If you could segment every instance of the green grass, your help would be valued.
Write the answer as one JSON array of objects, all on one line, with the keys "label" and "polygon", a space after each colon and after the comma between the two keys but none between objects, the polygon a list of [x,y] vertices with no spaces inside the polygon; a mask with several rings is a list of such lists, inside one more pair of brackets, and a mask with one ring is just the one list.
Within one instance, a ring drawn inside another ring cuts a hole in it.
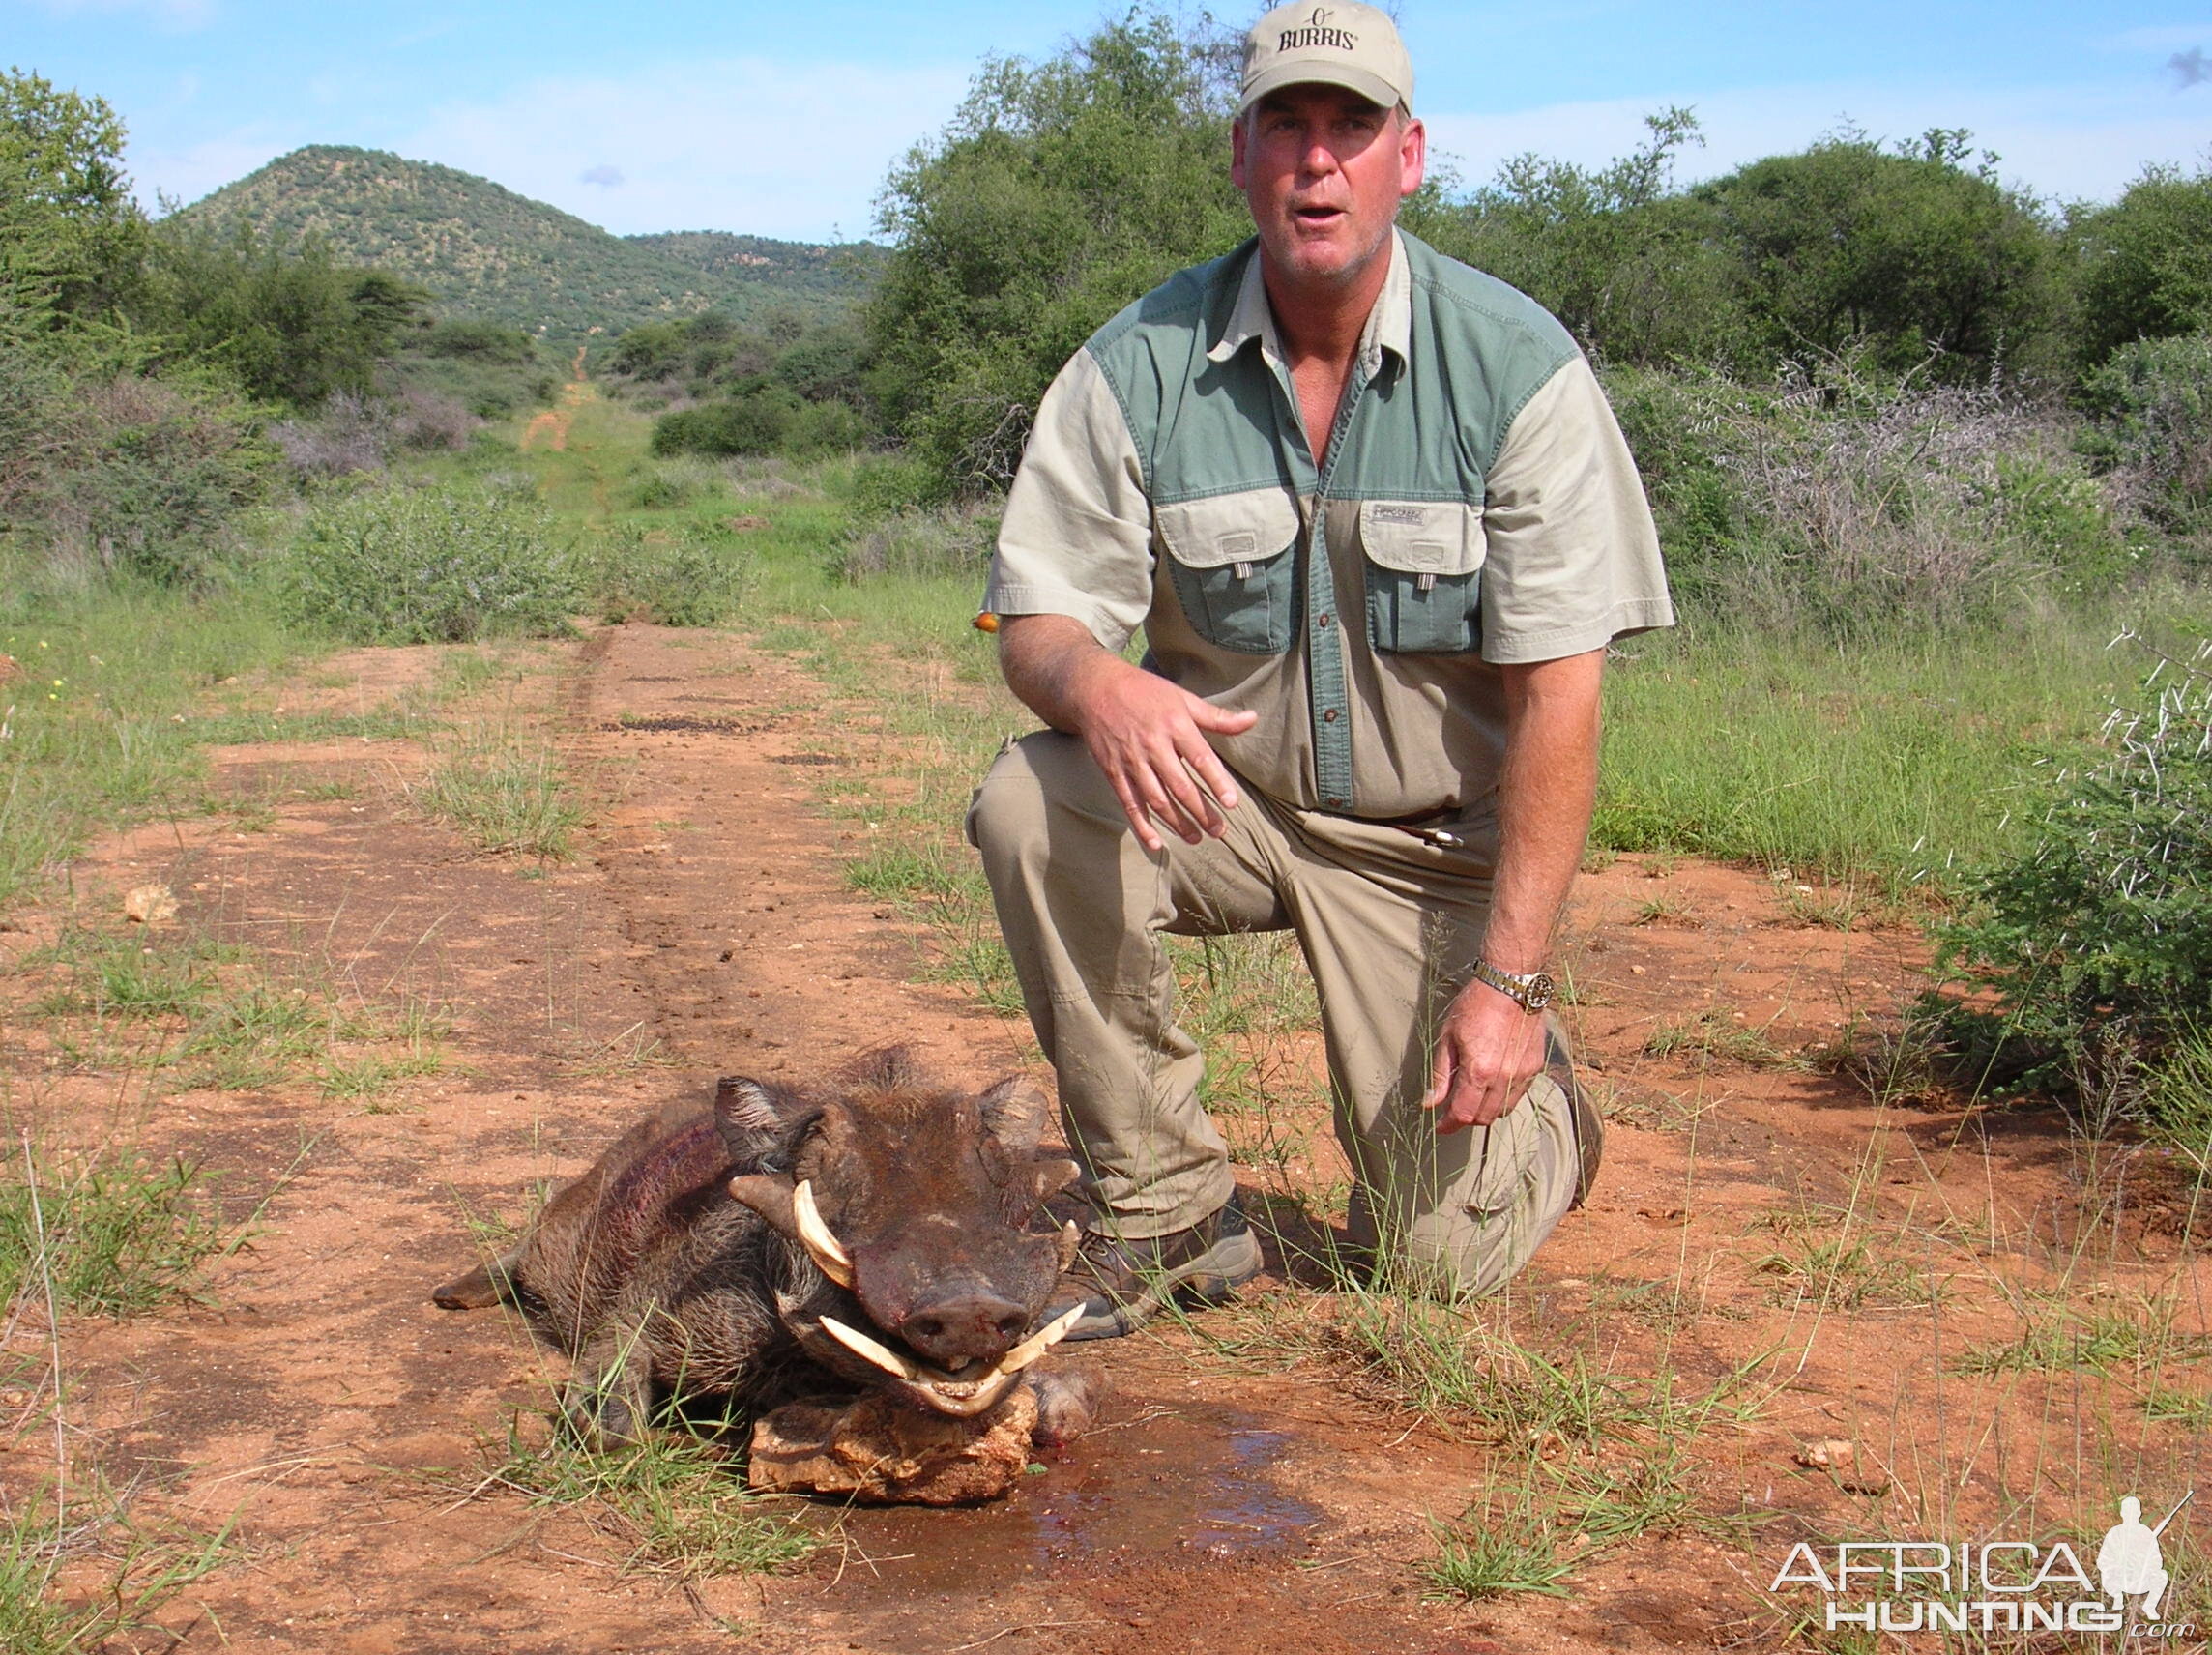
[{"label": "green grass", "polygon": [[2174,1325],[2176,1307],[2170,1302],[2147,1301],[2124,1308],[2077,1308],[2070,1304],[2045,1306],[2028,1313],[2018,1338],[1972,1349],[1957,1362],[1957,1371],[1968,1374],[2102,1372],[2153,1373],[2169,1363],[2200,1360],[2212,1355],[2212,1339],[2184,1332]]},{"label": "green grass", "polygon": [[[160,1632],[165,1647],[175,1636],[155,1627],[154,1614],[181,1591],[237,1555],[226,1529],[212,1536],[143,1526],[130,1519],[127,1499],[102,1487],[78,1487],[60,1496],[49,1486],[0,1510],[0,1648],[12,1655],[82,1655],[116,1646],[114,1641],[141,1629]],[[62,1574],[65,1559],[81,1556],[91,1550],[107,1561],[96,1589],[71,1589]]]},{"label": "green grass", "polygon": [[[2093,612],[2027,611],[2013,629],[1937,633],[1905,630],[1885,647],[1842,649],[1811,637],[1759,635],[1714,626],[1632,643],[1609,676],[1607,731],[1594,841],[1613,850],[1671,849],[1837,879],[1855,874],[1892,890],[1924,881],[1945,886],[1965,870],[2020,850],[2032,827],[2043,785],[2032,765],[2044,751],[2076,747],[2095,737],[2113,696],[2129,688],[2142,664],[2106,650],[2125,614],[2117,604]],[[2202,595],[2160,594],[2139,600],[2151,621],[2201,624],[2208,607]],[[1850,903],[1821,922],[1846,919]]]},{"label": "green grass", "polygon": [[[0,591],[0,651],[22,664],[26,677],[0,689],[0,910],[22,897],[102,828],[196,812],[207,775],[202,746],[237,738],[228,714],[206,715],[205,701],[241,675],[286,666],[318,648],[317,641],[284,625],[251,593],[193,599],[169,592],[121,585],[97,587],[76,597],[43,599],[35,610]],[[0,589],[12,583],[11,571],[0,566]]]},{"label": "green grass", "polygon": [[1864,1238],[1836,1228],[1846,1221],[1836,1214],[1823,1218],[1791,1214],[1769,1225],[1781,1233],[1781,1244],[1750,1260],[1751,1269],[1774,1280],[1768,1294],[1770,1301],[1790,1305],[1805,1301],[1825,1309],[1855,1311],[1873,1308],[1927,1305],[1940,1297],[1941,1288],[1925,1270],[1879,1253]]},{"label": "green grass", "polygon": [[1787,1066],[1793,1060],[1758,1029],[1743,1025],[1720,1009],[1704,1011],[1686,1021],[1662,1024],[1645,1039],[1644,1050],[1649,1056],[1687,1058],[1703,1063],[1719,1058],[1761,1069]]},{"label": "green grass", "polygon": [[180,1161],[157,1164],[123,1148],[76,1158],[49,1156],[17,1143],[0,1176],[0,1305],[12,1307],[24,1297],[43,1301],[50,1291],[54,1309],[118,1317],[142,1313],[191,1292],[203,1262],[230,1245],[194,1167]]},{"label": "green grass", "polygon": [[1559,1557],[1561,1539],[1547,1514],[1523,1506],[1500,1511],[1486,1509],[1471,1513],[1457,1525],[1433,1524],[1439,1554],[1419,1571],[1431,1601],[1483,1601],[1503,1596],[1531,1594],[1564,1598],[1572,1595],[1566,1586],[1578,1560]]},{"label": "green grass", "polygon": [[535,1442],[515,1424],[475,1492],[505,1488],[540,1506],[574,1508],[622,1551],[624,1571],[665,1573],[688,1581],[723,1575],[766,1572],[799,1563],[820,1544],[816,1536],[795,1520],[792,1504],[750,1495],[734,1463],[708,1442],[664,1433],[638,1446],[606,1453],[588,1452],[559,1437]]}]

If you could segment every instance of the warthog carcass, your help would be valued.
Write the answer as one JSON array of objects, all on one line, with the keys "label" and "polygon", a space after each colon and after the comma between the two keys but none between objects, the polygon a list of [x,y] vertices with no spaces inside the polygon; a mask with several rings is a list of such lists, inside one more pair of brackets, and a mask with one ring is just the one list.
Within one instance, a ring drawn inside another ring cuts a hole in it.
[{"label": "warthog carcass", "polygon": [[[830,1088],[801,1089],[737,1077],[720,1082],[713,1107],[672,1105],[633,1126],[580,1177],[559,1192],[514,1249],[435,1291],[435,1303],[449,1309],[516,1305],[536,1334],[574,1362],[564,1411],[586,1440],[632,1441],[671,1406],[718,1405],[748,1413],[828,1391],[861,1391],[875,1413],[893,1399],[936,1417],[974,1421],[1005,1414],[1018,1386],[1073,1320],[1035,1326],[1077,1238],[1076,1227],[1037,1232],[1043,1201],[1077,1176],[1073,1161],[1038,1152],[1049,1106],[1035,1086],[1008,1078],[974,1094],[932,1085],[900,1048],[865,1056]],[[1089,1423],[1082,1387],[1040,1383],[1033,1399],[1040,1437],[1065,1439]]]}]

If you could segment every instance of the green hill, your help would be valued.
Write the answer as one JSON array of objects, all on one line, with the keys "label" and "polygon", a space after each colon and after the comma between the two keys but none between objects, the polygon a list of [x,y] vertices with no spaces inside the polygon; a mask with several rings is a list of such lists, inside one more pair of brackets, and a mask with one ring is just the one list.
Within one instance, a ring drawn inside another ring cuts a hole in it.
[{"label": "green hill", "polygon": [[781,309],[814,320],[848,309],[862,294],[882,251],[872,247],[830,247],[709,231],[624,238],[459,169],[348,146],[312,146],[290,153],[180,211],[179,221],[213,225],[243,220],[282,243],[318,235],[345,261],[385,267],[433,291],[442,315],[497,321],[559,341],[716,308],[742,321]]}]

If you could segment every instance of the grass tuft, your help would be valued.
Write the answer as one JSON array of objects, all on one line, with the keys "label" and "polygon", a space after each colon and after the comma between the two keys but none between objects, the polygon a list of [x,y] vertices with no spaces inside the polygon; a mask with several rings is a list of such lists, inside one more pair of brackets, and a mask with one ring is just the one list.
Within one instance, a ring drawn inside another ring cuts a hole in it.
[{"label": "grass tuft", "polygon": [[488,726],[441,745],[429,775],[407,789],[411,801],[427,816],[456,828],[480,851],[491,854],[512,853],[549,861],[566,860],[571,854],[571,836],[583,817],[549,744],[527,747],[507,731]]},{"label": "grass tuft", "polygon": [[225,1249],[225,1237],[201,1192],[198,1170],[181,1161],[158,1165],[127,1152],[70,1163],[45,1159],[26,1145],[17,1145],[10,1172],[0,1176],[0,1302],[13,1307],[22,1297],[43,1295],[50,1282],[55,1309],[119,1317],[140,1313],[190,1292],[203,1261]]}]

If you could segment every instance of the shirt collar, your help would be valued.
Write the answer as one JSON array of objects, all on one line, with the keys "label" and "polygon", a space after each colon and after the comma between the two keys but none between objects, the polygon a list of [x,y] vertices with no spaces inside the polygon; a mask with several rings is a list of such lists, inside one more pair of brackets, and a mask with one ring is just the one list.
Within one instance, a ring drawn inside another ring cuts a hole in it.
[{"label": "shirt collar", "polygon": [[[1401,233],[1392,228],[1389,270],[1383,287],[1367,321],[1361,340],[1361,366],[1370,378],[1380,369],[1382,350],[1394,351],[1402,364],[1408,358],[1411,338],[1412,296],[1409,263]],[[1258,247],[1245,264],[1237,298],[1221,336],[1206,353],[1210,362],[1225,363],[1253,339],[1260,339],[1264,353],[1275,362],[1283,359],[1280,339],[1265,288]]]}]

